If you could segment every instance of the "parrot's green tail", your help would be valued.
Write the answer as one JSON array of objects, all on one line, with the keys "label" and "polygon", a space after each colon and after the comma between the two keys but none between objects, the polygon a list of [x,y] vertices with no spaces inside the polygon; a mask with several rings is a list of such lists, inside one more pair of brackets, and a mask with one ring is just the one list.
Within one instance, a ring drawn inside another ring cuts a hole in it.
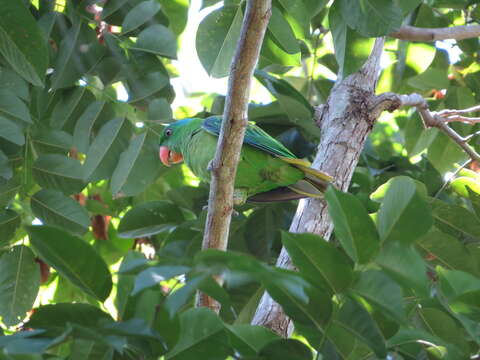
[{"label": "parrot's green tail", "polygon": [[302,171],[305,175],[305,177],[294,184],[284,187],[277,188],[273,190],[254,195],[247,200],[250,202],[270,202],[292,200],[308,197],[317,198],[322,198],[324,193],[333,180],[333,178],[325,173],[310,167],[311,164],[307,161],[295,158],[279,157],[281,159]]},{"label": "parrot's green tail", "polygon": [[288,186],[291,190],[297,193],[306,197],[310,197],[319,198],[323,197],[323,192],[325,192],[328,186],[333,180],[333,178],[326,174],[318,170],[311,168],[311,164],[307,161],[299,159],[291,158],[281,157],[282,160],[292,165],[300,170],[305,174],[305,178],[292,185]]}]

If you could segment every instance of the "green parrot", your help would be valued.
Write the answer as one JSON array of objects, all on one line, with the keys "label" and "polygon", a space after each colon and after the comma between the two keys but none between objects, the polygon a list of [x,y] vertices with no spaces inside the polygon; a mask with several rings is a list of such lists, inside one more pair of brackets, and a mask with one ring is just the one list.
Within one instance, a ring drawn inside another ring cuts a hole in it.
[{"label": "green parrot", "polygon": [[[330,176],[310,167],[310,163],[298,158],[287,148],[256,125],[249,123],[246,132],[235,179],[234,204],[240,205],[246,202],[272,202],[298,199],[306,197],[312,197],[319,198],[332,180]],[[218,116],[213,116],[205,119],[197,118],[189,118],[177,121],[166,126],[160,139],[160,148],[159,153],[160,159],[164,165],[168,166],[184,161],[194,174],[202,180],[208,182],[211,176],[209,166],[215,154],[218,136],[220,132],[222,118]]]}]

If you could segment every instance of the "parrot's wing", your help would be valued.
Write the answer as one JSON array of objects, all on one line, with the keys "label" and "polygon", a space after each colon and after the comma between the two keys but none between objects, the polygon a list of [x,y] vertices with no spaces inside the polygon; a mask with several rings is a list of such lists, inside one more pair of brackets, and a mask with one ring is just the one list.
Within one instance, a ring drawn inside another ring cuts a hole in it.
[{"label": "parrot's wing", "polygon": [[[260,128],[252,123],[249,123],[244,138],[244,143],[266,152],[274,156],[278,157],[296,159],[295,155],[278,141]],[[222,118],[217,116],[211,116],[213,117],[206,118],[203,123],[202,128],[208,132],[218,136],[220,132]]]}]

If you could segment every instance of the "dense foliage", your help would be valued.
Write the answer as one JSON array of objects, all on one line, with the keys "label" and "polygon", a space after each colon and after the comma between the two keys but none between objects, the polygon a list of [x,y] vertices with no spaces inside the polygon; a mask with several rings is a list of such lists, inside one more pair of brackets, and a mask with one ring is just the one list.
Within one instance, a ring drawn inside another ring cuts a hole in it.
[{"label": "dense foliage", "polygon": [[[353,359],[467,359],[480,353],[480,177],[477,166],[457,172],[455,181],[444,187],[444,178],[467,159],[457,145],[435,129],[424,130],[419,115],[409,109],[381,117],[367,143],[347,194],[331,188],[325,195],[336,230],[329,243],[312,234],[286,233],[297,204],[244,205],[233,220],[228,252],[200,251],[208,188],[182,166],[164,168],[158,160],[158,138],[162,123],[173,121],[174,116],[196,115],[188,103],[173,112],[170,105],[175,96],[170,79],[179,76],[175,60],[190,6],[187,0],[0,0],[0,325],[0,359],[159,359]],[[461,0],[319,0],[274,0],[271,18],[255,77],[272,95],[271,103],[250,105],[249,118],[285,144],[300,157],[312,158],[319,135],[312,107],[325,101],[337,75],[346,76],[358,70],[370,52],[374,37],[390,34],[403,23],[423,27],[438,27],[478,22],[480,15],[479,1]],[[419,92],[430,99],[431,109],[466,108],[480,102],[479,39],[440,44],[410,43],[388,38],[377,92]],[[201,64],[212,77],[226,77],[239,35],[245,2],[204,0],[203,7],[217,5],[199,24],[195,47]],[[285,340],[265,328],[248,325],[265,288],[295,322],[295,337]],[[223,304],[220,314],[193,307],[194,294],[199,288]],[[213,94],[194,94],[206,108],[198,116],[222,113],[224,97]],[[288,250],[299,272],[276,269],[273,264],[283,244]],[[475,133],[476,127],[455,123],[454,128],[462,134]],[[117,91],[122,85],[128,93],[128,102],[117,101]],[[217,273],[226,277],[222,288],[212,278]],[[450,55],[439,48],[451,46]]]}]

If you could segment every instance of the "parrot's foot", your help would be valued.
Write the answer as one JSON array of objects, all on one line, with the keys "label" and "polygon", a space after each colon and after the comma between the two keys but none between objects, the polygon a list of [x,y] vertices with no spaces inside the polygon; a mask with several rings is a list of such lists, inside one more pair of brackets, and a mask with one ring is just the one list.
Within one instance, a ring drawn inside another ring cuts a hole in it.
[{"label": "parrot's foot", "polygon": [[233,195],[233,199],[234,205],[240,206],[241,205],[245,204],[245,203],[247,200],[248,196],[248,192],[246,189],[242,188],[235,188],[234,191]]},{"label": "parrot's foot", "polygon": [[212,172],[213,168],[213,160],[214,159],[210,160],[207,166],[207,171]]}]

